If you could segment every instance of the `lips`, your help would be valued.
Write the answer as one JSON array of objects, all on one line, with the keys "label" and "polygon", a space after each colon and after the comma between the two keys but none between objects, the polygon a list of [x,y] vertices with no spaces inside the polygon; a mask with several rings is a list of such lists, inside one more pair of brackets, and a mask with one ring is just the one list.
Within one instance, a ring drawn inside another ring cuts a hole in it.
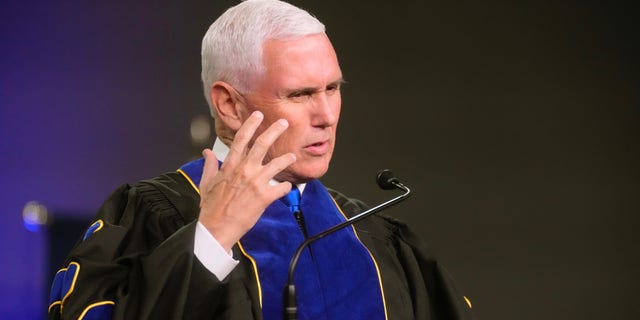
[{"label": "lips", "polygon": [[326,154],[329,150],[329,140],[324,140],[326,141],[321,141],[310,144],[304,147],[304,150],[308,153],[315,156],[320,156]]}]

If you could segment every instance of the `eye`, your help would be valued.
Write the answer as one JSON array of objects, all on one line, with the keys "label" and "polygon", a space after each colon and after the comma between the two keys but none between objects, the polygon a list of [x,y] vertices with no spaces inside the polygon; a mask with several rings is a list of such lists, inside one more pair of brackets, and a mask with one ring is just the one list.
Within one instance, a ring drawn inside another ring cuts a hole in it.
[{"label": "eye", "polygon": [[309,94],[306,94],[308,93],[301,91],[297,91],[299,92],[295,92],[290,95],[291,98],[297,98],[302,97]]},{"label": "eye", "polygon": [[300,90],[290,93],[287,97],[292,100],[297,101],[305,101],[309,99],[313,94],[314,92],[311,90]]},{"label": "eye", "polygon": [[328,86],[327,85],[326,90],[328,94],[332,94],[340,90],[340,85],[338,84],[332,84]]}]

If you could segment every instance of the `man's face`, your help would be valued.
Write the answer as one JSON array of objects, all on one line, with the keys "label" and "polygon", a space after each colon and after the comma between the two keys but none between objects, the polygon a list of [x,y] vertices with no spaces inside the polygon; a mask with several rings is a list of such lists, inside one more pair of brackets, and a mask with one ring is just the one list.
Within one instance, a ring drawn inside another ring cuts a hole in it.
[{"label": "man's face", "polygon": [[340,85],[343,79],[335,52],[328,38],[323,33],[292,40],[268,40],[263,45],[263,61],[266,71],[254,86],[255,90],[245,95],[246,100],[247,115],[256,110],[261,111],[266,117],[258,130],[258,134],[262,132],[275,121],[282,118],[289,122],[289,127],[270,148],[265,161],[269,160],[289,152],[295,154],[297,161],[275,178],[281,181],[289,181],[297,183],[320,177],[327,172],[335,144],[336,131],[341,105]]}]

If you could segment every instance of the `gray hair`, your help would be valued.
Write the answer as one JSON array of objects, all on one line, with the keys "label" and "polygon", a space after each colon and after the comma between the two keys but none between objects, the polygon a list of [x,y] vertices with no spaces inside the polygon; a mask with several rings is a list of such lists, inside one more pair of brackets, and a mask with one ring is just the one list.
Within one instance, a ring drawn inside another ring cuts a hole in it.
[{"label": "gray hair", "polygon": [[262,59],[263,42],[271,39],[284,40],[294,39],[310,35],[324,33],[326,29],[322,23],[306,11],[284,2],[276,0],[247,0],[229,9],[216,20],[209,28],[203,39],[201,52],[202,70],[201,75],[205,97],[211,110],[211,114],[215,117],[215,109],[210,97],[210,89],[215,81],[223,81],[228,83],[241,93],[249,92],[252,88],[252,82],[265,71]]}]

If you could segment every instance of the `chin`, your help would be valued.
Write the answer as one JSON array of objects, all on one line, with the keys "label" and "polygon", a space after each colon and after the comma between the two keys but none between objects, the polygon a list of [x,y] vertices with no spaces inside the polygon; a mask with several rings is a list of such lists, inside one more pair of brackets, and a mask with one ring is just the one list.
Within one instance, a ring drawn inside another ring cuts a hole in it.
[{"label": "chin", "polygon": [[304,183],[314,179],[318,179],[325,175],[328,170],[329,166],[328,162],[324,163],[319,163],[311,165],[296,166],[295,165],[282,172],[277,176],[278,180],[283,181],[289,181],[295,184]]}]

